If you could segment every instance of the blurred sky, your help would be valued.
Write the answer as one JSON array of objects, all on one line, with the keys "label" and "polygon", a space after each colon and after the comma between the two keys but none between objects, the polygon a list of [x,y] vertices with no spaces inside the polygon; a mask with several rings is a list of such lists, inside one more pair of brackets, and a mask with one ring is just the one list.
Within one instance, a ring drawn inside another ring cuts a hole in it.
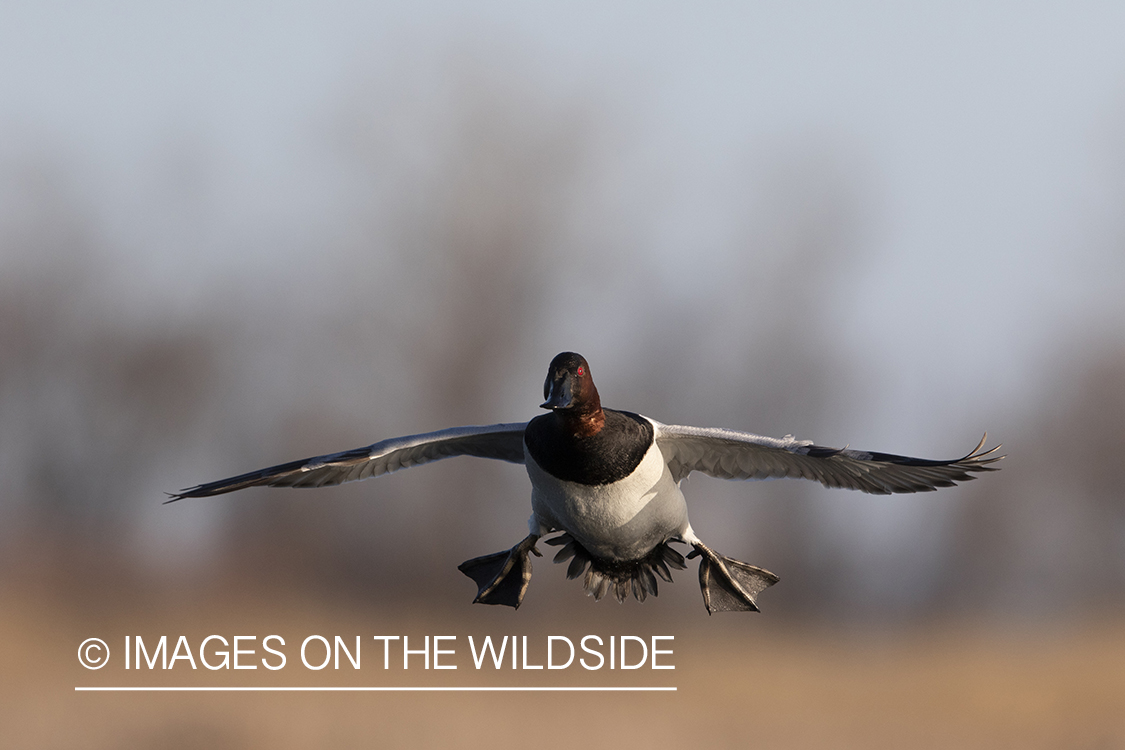
[{"label": "blurred sky", "polygon": [[[304,238],[332,226],[349,184],[335,177],[329,144],[354,92],[371,81],[435,81],[457,55],[487,59],[493,68],[557,97],[589,97],[625,135],[602,165],[607,203],[620,208],[619,222],[645,224],[646,261],[655,272],[656,295],[690,297],[706,280],[730,222],[720,196],[743,170],[783,168],[805,157],[832,165],[862,211],[856,240],[865,258],[828,305],[840,330],[871,328],[895,347],[855,351],[861,375],[883,389],[889,415],[899,413],[912,393],[897,384],[909,380],[962,394],[981,376],[1002,381],[1017,400],[1043,386],[1034,379],[1060,336],[1119,334],[1123,317],[1125,154],[1125,7],[1117,3],[692,3],[577,3],[555,8],[519,3],[364,3],[332,2],[74,3],[13,1],[0,6],[0,155],[10,163],[30,154],[51,153],[79,175],[86,209],[97,213],[113,239],[120,299],[145,310],[207,304],[206,286],[241,269],[291,266]],[[206,181],[207,226],[160,224],[160,203],[192,177]],[[964,371],[962,353],[989,362],[988,373]]]}]

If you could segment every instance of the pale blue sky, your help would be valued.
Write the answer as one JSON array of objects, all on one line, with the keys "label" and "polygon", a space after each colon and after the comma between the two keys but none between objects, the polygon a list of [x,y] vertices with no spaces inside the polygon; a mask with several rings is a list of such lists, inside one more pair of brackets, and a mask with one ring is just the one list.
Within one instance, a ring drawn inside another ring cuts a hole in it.
[{"label": "pale blue sky", "polygon": [[[0,9],[0,154],[6,161],[44,152],[76,171],[85,201],[107,226],[122,265],[120,296],[142,308],[171,302],[163,288],[172,278],[186,310],[216,275],[269,263],[284,269],[287,257],[332,224],[349,182],[337,178],[329,141],[350,95],[368,80],[434,80],[451,56],[468,53],[552,96],[587,96],[604,106],[610,126],[628,132],[627,145],[606,162],[605,200],[646,247],[645,261],[669,298],[708,288],[709,256],[734,229],[722,193],[741,172],[798,159],[806,149],[836,168],[862,210],[854,245],[863,249],[863,267],[843,270],[830,302],[840,331],[877,327],[879,340],[853,339],[859,375],[885,391],[888,414],[899,414],[921,383],[956,395],[974,392],[980,379],[1003,382],[1014,398],[1034,392],[1039,371],[1063,336],[1121,336],[1125,272],[1125,6],[1115,3],[694,3],[578,3],[555,7],[518,3],[244,2],[112,3],[6,2]],[[162,170],[184,154],[200,153],[211,182],[206,225],[171,238],[159,220]],[[880,362],[878,341],[895,341],[894,362]],[[957,352],[989,369],[965,371]]]}]

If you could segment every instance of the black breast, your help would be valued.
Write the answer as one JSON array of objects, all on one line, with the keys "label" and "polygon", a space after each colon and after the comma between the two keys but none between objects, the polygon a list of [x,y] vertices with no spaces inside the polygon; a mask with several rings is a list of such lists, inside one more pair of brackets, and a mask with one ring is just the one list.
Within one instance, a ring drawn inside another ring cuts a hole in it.
[{"label": "black breast", "polygon": [[605,426],[594,436],[575,435],[566,426],[565,418],[556,412],[542,415],[531,420],[525,431],[525,441],[530,455],[542,469],[559,479],[589,485],[609,484],[620,480],[631,474],[638,465],[653,442],[654,432],[650,422],[637,414],[605,409]]}]

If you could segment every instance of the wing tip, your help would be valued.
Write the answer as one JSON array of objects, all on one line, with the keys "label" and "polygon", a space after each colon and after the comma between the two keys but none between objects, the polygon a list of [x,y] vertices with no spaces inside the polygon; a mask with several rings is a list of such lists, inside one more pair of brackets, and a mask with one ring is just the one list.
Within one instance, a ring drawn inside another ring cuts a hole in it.
[{"label": "wing tip", "polygon": [[196,486],[184,489],[178,492],[164,492],[168,499],[164,500],[162,504],[167,505],[185,499],[207,497],[216,494],[221,494],[220,492],[208,491],[205,485],[198,485]]},{"label": "wing tip", "polygon": [[989,464],[995,463],[1007,457],[1007,453],[999,456],[994,455],[1004,444],[1000,443],[990,449],[982,450],[987,441],[989,433],[985,432],[976,447],[965,456],[951,463],[963,466],[966,470],[983,471],[995,471],[1001,468],[989,466]]}]

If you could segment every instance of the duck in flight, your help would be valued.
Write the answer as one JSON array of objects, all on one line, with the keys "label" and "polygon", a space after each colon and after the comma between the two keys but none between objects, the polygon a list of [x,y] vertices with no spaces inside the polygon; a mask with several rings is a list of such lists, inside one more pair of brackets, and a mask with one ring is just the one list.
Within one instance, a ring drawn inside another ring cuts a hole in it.
[{"label": "duck in flight", "polygon": [[171,493],[169,501],[218,495],[249,487],[324,487],[367,478],[462,454],[524,464],[532,485],[529,535],[509,550],[468,560],[458,567],[479,586],[474,602],[519,607],[528,587],[539,538],[562,531],[544,543],[561,547],[553,561],[569,561],[567,578],[583,577],[585,590],[597,600],[612,592],[620,602],[631,593],[640,601],[658,593],[657,577],[671,583],[671,568],[685,569],[685,557],[670,545],[679,542],[691,546],[687,559],[699,557],[698,577],[707,611],[758,611],[756,595],[779,580],[772,572],[717,553],[698,538],[690,525],[680,482],[694,470],[723,479],[805,478],[827,485],[877,494],[925,492],[973,479],[975,473],[995,470],[997,447],[983,451],[985,437],[971,453],[954,460],[929,460],[875,452],[824,447],[788,436],[778,439],[724,429],[668,425],[634,413],[603,408],[586,359],[568,351],[552,359],[544,387],[546,413],[524,423],[458,427],[382,441],[369,446],[283,464]]}]

